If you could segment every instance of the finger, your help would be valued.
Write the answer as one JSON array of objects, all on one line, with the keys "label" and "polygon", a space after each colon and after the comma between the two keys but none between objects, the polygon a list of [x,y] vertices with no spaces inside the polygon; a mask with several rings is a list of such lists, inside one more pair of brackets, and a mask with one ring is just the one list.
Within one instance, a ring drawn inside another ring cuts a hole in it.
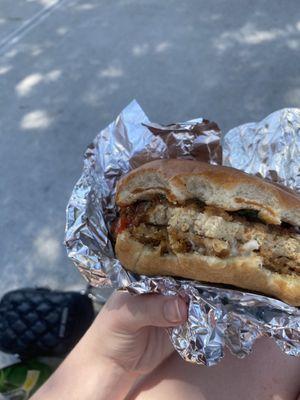
[{"label": "finger", "polygon": [[152,294],[134,296],[124,292],[122,293],[116,293],[111,299],[107,305],[107,309],[113,311],[115,315],[113,320],[119,325],[130,331],[135,331],[143,327],[149,326],[162,327],[170,327],[178,325],[186,321],[187,317],[187,305],[184,300],[177,296],[167,296]]}]

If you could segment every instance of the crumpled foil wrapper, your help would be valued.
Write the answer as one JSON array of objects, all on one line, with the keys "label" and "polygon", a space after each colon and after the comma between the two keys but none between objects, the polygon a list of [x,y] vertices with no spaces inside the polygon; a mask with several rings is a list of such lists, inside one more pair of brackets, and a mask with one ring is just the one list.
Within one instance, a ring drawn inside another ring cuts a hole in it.
[{"label": "crumpled foil wrapper", "polygon": [[74,188],[67,207],[67,216],[65,242],[68,254],[84,277],[94,286],[111,286],[124,289],[136,294],[153,293],[182,296],[189,302],[188,321],[183,325],[169,330],[171,340],[176,350],[186,361],[210,366],[215,364],[223,357],[225,345],[238,357],[244,357],[251,351],[254,341],[261,336],[271,336],[285,353],[296,356],[300,355],[300,311],[278,300],[257,294],[168,277],[153,277],[139,276],[125,270],[115,256],[110,234],[110,227],[116,216],[116,211],[114,199],[116,183],[121,176],[132,169],[152,160],[162,158],[184,158],[200,160],[215,164],[225,164],[269,179],[299,192],[300,186],[300,129],[300,109],[286,109],[275,112],[261,122],[242,125],[231,130],[223,138],[218,125],[202,118],[166,126],[151,123],[136,101],[132,101],[109,126],[100,132],[85,152],[83,173]]},{"label": "crumpled foil wrapper", "polygon": [[300,110],[296,108],[286,108],[273,113],[260,122],[256,123],[247,123],[231,130],[225,135],[223,142],[223,149],[224,165],[231,166],[249,173],[254,174],[272,181],[272,182],[283,185],[300,193]]}]

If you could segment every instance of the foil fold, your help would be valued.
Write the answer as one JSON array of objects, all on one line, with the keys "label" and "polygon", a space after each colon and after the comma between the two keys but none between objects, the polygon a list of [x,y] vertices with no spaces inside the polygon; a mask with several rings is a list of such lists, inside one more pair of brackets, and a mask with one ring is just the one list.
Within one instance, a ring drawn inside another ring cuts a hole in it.
[{"label": "foil fold", "polygon": [[300,311],[278,300],[256,294],[167,277],[153,277],[139,276],[126,271],[115,257],[110,231],[111,225],[116,216],[116,211],[114,199],[116,183],[123,174],[151,160],[165,158],[185,158],[232,166],[250,173],[259,175],[296,191],[300,192],[300,109],[286,109],[275,112],[261,122],[242,125],[231,130],[223,137],[217,124],[201,118],[165,126],[151,123],[136,101],[132,101],[109,126],[100,132],[85,152],[83,172],[75,186],[67,207],[65,244],[70,258],[90,284],[97,287],[106,286],[125,289],[135,294],[150,293],[160,293],[164,295],[180,295],[189,302],[188,321],[183,325],[169,330],[171,340],[176,350],[186,361],[209,366],[216,364],[223,356],[225,346],[238,357],[244,357],[249,354],[256,339],[261,336],[271,336],[285,353],[296,356],[300,356]]},{"label": "foil fold", "polygon": [[232,129],[225,136],[223,142],[223,151],[224,165],[231,166],[245,172],[265,178],[275,183],[283,185],[299,193],[300,191],[300,109],[294,108],[285,108],[271,114],[261,121],[252,123],[247,123]]}]

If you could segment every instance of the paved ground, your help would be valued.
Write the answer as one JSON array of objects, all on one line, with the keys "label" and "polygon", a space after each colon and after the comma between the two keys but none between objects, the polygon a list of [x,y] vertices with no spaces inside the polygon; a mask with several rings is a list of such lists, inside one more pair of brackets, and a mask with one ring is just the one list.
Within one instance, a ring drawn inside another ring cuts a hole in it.
[{"label": "paved ground", "polygon": [[202,116],[216,120],[225,131],[238,124],[260,119],[272,111],[287,106],[300,106],[300,17],[298,1],[262,0],[254,2],[242,2],[238,0],[219,0],[212,2],[201,0],[180,1],[176,0],[113,0],[0,0],[0,158],[1,162],[0,189],[1,214],[0,223],[1,238],[0,243],[1,265],[0,296],[7,290],[20,286],[47,285],[53,288],[79,288],[85,284],[66,256],[62,243],[64,234],[64,209],[73,186],[80,174],[84,149],[101,127],[109,123],[132,98],[136,98],[152,120],[166,123]]}]

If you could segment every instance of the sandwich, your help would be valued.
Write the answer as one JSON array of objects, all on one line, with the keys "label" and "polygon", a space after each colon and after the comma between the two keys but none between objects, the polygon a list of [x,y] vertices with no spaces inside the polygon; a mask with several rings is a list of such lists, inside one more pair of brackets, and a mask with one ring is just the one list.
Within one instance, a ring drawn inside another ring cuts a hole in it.
[{"label": "sandwich", "polygon": [[300,199],[299,195],[260,178],[229,167],[217,166],[191,160],[172,159],[152,161],[132,171],[119,180],[116,192],[116,203],[120,212],[114,228],[115,236],[115,253],[125,269],[141,275],[153,276],[157,275],[178,277],[211,283],[229,285],[275,297],[291,305],[300,306]]}]

